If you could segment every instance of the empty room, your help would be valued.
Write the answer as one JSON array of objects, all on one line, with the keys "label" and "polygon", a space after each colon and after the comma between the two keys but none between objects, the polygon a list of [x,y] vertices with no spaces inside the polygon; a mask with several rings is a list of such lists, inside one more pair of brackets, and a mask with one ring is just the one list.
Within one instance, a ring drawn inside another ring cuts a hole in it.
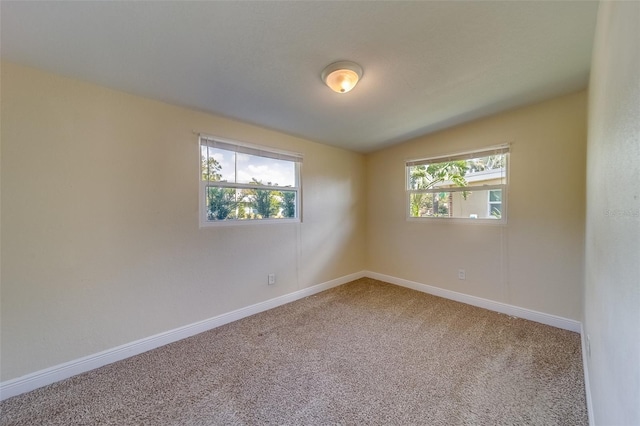
[{"label": "empty room", "polygon": [[143,424],[174,425],[348,424],[429,425],[640,425],[640,1],[317,1],[89,2],[1,1],[0,14],[0,425]]}]

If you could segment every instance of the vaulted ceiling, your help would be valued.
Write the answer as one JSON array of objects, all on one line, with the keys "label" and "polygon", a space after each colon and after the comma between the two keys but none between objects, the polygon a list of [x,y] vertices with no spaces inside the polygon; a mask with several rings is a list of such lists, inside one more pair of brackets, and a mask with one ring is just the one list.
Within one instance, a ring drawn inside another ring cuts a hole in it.
[{"label": "vaulted ceiling", "polygon": [[[504,1],[418,1],[362,2],[358,1],[228,2],[0,2],[2,59],[136,94],[229,117],[320,142],[362,152],[368,152],[476,118],[585,88],[588,80],[598,2]],[[363,78],[352,92],[337,95],[324,85],[319,75],[325,66],[337,60],[353,60],[364,68]]]}]

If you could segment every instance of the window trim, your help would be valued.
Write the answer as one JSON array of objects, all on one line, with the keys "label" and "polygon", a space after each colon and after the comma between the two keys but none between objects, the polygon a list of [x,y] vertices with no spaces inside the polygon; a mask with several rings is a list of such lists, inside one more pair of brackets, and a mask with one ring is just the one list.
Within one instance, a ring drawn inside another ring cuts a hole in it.
[{"label": "window trim", "polygon": [[[237,226],[275,224],[302,223],[302,170],[303,154],[291,152],[260,145],[246,143],[201,133],[196,133],[198,137],[198,163],[199,221],[199,228],[205,228],[227,226]],[[258,185],[224,181],[202,181],[202,156],[201,152],[202,146],[208,146],[234,152],[272,159],[289,161],[295,164],[295,186],[289,186],[259,185],[259,189],[296,192],[296,216],[292,218],[235,219],[229,219],[213,221],[207,219],[207,211],[205,191],[207,187],[243,189],[255,189]],[[203,140],[208,142],[203,144]]]},{"label": "window trim", "polygon": [[[507,205],[510,176],[510,163],[511,143],[508,143],[490,147],[444,155],[417,158],[405,160],[404,168],[405,180],[405,202],[404,206],[406,221],[410,222],[431,223],[436,223],[498,225],[503,226],[507,224]],[[469,185],[464,187],[434,188],[418,190],[410,189],[410,180],[409,167],[413,166],[461,160],[467,160],[506,153],[505,184],[479,185]],[[411,216],[411,195],[418,193],[423,194],[449,192],[447,193],[470,191],[488,191],[496,189],[502,189],[502,211],[500,219],[490,218],[475,218],[442,216],[416,217]]]}]

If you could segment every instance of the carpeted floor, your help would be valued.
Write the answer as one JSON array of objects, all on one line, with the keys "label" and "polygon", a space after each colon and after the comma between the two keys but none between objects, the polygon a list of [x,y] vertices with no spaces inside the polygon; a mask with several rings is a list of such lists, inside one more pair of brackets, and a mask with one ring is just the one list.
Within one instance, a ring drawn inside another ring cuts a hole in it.
[{"label": "carpeted floor", "polygon": [[63,381],[1,402],[1,425],[154,424],[159,425],[310,425],[314,424],[455,425],[587,425],[580,343],[578,334],[470,306],[365,278]]}]

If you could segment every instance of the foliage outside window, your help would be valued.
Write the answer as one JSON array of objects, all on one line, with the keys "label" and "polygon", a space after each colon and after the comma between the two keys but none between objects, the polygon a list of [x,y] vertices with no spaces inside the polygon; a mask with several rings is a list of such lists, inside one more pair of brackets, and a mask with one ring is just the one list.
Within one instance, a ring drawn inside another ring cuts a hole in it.
[{"label": "foliage outside window", "polygon": [[206,226],[216,224],[251,223],[267,221],[285,222],[290,221],[300,221],[300,165],[303,159],[300,155],[280,152],[260,147],[256,147],[200,136],[200,199],[201,225]]},{"label": "foliage outside window", "polygon": [[471,152],[439,157],[406,161],[408,217],[411,219],[415,218],[483,220],[491,221],[506,222],[507,171],[509,150],[508,145]]}]

